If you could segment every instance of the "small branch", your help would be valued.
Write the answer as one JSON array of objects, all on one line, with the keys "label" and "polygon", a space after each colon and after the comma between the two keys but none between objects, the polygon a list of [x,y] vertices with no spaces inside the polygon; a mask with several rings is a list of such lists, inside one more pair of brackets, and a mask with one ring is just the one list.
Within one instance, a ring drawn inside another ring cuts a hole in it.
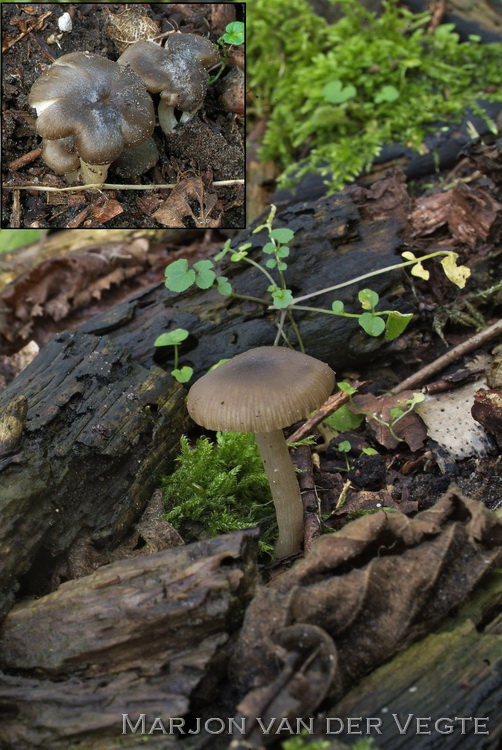
[{"label": "small branch", "polygon": [[502,334],[502,318],[487,328],[463,342],[401,382],[397,387],[392,389],[394,393],[397,393],[420,386],[429,378],[442,370],[465,354],[476,349],[497,336]]},{"label": "small branch", "polygon": [[41,16],[36,18],[19,36],[9,41],[2,45],[2,52],[6,51],[12,47],[19,41],[32,31],[37,28],[41,30],[43,27],[43,23],[45,19],[49,17],[52,13],[50,10]]},{"label": "small branch", "polygon": [[[29,190],[53,192],[60,192],[81,191],[91,189],[108,190],[145,190],[168,189],[174,189],[178,184],[142,185],[106,184],[90,184],[81,186],[72,186],[61,188],[51,186],[37,185],[3,185],[3,189],[22,190]],[[212,182],[212,186],[216,187],[236,185],[245,183],[245,179],[237,179],[233,180],[225,180]]]},{"label": "small branch", "polygon": [[[316,413],[311,417],[287,439],[287,443],[293,443],[303,439],[312,431],[314,427],[339,408],[349,400],[349,394],[340,391],[329,397]],[[359,390],[369,384],[369,381],[355,381],[351,386]]]}]

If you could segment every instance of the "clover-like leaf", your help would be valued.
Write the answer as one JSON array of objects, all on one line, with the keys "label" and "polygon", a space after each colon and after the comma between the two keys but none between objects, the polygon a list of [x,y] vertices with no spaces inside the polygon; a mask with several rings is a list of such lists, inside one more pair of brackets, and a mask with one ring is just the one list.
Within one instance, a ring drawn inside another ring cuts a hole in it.
[{"label": "clover-like leaf", "polygon": [[430,272],[418,261],[414,266],[411,267],[411,274],[420,278],[424,280],[428,280],[430,276]]},{"label": "clover-like leaf", "polygon": [[277,261],[275,258],[271,258],[267,260],[265,264],[266,266],[267,267],[272,269],[276,267],[278,262]]},{"label": "clover-like leaf", "polygon": [[171,331],[162,334],[158,336],[154,343],[154,346],[166,346],[168,345],[175,346],[179,344],[188,338],[189,333],[186,329],[178,328]]},{"label": "clover-like leaf", "polygon": [[360,302],[363,309],[367,310],[371,310],[375,308],[378,303],[379,299],[379,295],[371,289],[364,289],[359,291],[358,298]]},{"label": "clover-like leaf", "polygon": [[385,85],[377,92],[374,98],[375,103],[392,102],[398,99],[400,95],[399,91],[394,86],[390,85]]},{"label": "clover-like leaf", "polygon": [[180,258],[172,263],[166,268],[165,273],[166,279],[165,284],[168,289],[175,292],[182,292],[188,289],[195,282],[196,274],[194,270],[190,268],[186,259]]},{"label": "clover-like leaf", "polygon": [[223,247],[214,257],[215,260],[218,261],[222,259],[228,252],[231,252],[231,239],[227,239]]},{"label": "clover-like leaf", "polygon": [[385,327],[385,341],[392,341],[402,334],[413,317],[413,314],[402,314],[397,311],[391,311],[388,316]]},{"label": "clover-like leaf", "polygon": [[343,313],[344,311],[344,304],[343,302],[339,300],[335,300],[332,304],[332,311],[337,314]]},{"label": "clover-like leaf", "polygon": [[294,237],[295,233],[291,229],[287,228],[278,228],[270,231],[269,235],[273,239],[282,244],[286,244],[290,242]]},{"label": "clover-like leaf", "polygon": [[211,287],[216,277],[216,275],[213,269],[213,262],[207,259],[196,262],[193,267],[196,271],[197,275],[196,276],[195,282],[198,287],[202,289],[207,289]]},{"label": "clover-like leaf", "polygon": [[335,412],[325,419],[323,422],[333,429],[339,432],[344,432],[359,427],[365,417],[363,414],[354,414],[349,408],[347,404],[344,404],[335,411]]},{"label": "clover-like leaf", "polygon": [[462,289],[465,287],[467,279],[472,274],[468,267],[461,265],[457,267],[456,262],[459,254],[451,252],[440,261],[444,271],[449,280],[460,288]]},{"label": "clover-like leaf", "polygon": [[227,24],[225,28],[225,32],[222,36],[221,39],[230,45],[240,45],[244,43],[244,24],[239,21],[234,21]]},{"label": "clover-like leaf", "polygon": [[280,258],[284,258],[288,257],[290,253],[290,249],[288,246],[282,245],[277,248],[276,252],[276,256]]},{"label": "clover-like leaf", "polygon": [[349,395],[353,395],[353,394],[357,393],[357,389],[352,386],[348,383],[344,381],[341,381],[337,383],[337,384],[340,390],[345,393]]},{"label": "clover-like leaf", "polygon": [[171,374],[179,383],[185,383],[189,381],[193,374],[193,367],[185,366],[179,369],[172,369]]},{"label": "clover-like leaf", "polygon": [[274,303],[277,308],[282,309],[287,308],[293,301],[293,297],[292,292],[288,289],[283,289],[274,284],[268,286],[267,290],[271,293]]},{"label": "clover-like leaf", "polygon": [[356,89],[353,85],[344,86],[340,80],[333,80],[326,84],[321,90],[321,94],[325,101],[332,103],[343,103],[355,97],[357,93]]},{"label": "clover-like leaf", "polygon": [[222,277],[217,277],[216,281],[217,285],[217,290],[220,294],[224,296],[228,296],[232,294],[232,287],[227,277],[221,276]]},{"label": "clover-like leaf", "polygon": [[359,324],[368,335],[375,337],[379,336],[385,329],[385,322],[380,316],[376,316],[369,312],[367,312],[359,316],[358,320]]},{"label": "clover-like leaf", "polygon": [[272,254],[274,253],[276,249],[276,245],[272,242],[268,242],[262,247],[262,252],[266,254]]}]

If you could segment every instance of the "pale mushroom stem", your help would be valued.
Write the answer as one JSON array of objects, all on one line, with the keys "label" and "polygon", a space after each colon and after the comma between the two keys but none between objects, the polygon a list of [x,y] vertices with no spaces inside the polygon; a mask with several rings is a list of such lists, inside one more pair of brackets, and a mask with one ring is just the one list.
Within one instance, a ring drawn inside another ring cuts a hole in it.
[{"label": "pale mushroom stem", "polygon": [[108,169],[111,163],[100,165],[95,165],[87,163],[81,159],[81,167],[80,167],[82,178],[85,184],[103,184],[106,180]]},{"label": "pale mushroom stem", "polygon": [[255,433],[256,441],[270,485],[276,511],[279,533],[278,539],[274,550],[277,557],[284,557],[299,552],[303,538],[303,507],[300,490],[286,442],[282,430],[278,429],[270,432]]}]

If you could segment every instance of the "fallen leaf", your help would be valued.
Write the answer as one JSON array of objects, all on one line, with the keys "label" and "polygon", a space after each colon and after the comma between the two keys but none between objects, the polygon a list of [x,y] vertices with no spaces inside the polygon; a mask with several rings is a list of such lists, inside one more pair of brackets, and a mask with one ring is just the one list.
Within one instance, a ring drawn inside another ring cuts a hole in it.
[{"label": "fallen leaf", "polygon": [[[191,216],[197,228],[214,228],[220,225],[222,214],[216,193],[208,191],[200,177],[185,177],[178,183],[162,206],[152,215],[159,223],[171,228],[182,228],[186,226],[184,219]],[[195,201],[199,209],[194,213],[190,201]],[[217,216],[210,217],[214,211]],[[219,214],[214,209],[219,207]]]},{"label": "fallen leaf", "polygon": [[296,711],[295,716],[312,716],[317,707],[312,693],[298,691],[290,671],[295,671],[295,662],[289,662],[277,653],[277,641],[294,626],[314,626],[325,635],[319,638],[319,647],[336,665],[325,691],[317,691],[317,700],[338,699],[364,675],[434,629],[442,619],[463,602],[490,567],[500,562],[502,554],[502,522],[481,503],[463,497],[454,485],[434,506],[411,519],[399,512],[377,512],[347,524],[339,533],[322,535],[305,558],[267,586],[259,586],[249,607],[231,659],[231,679],[236,688],[247,693],[240,707],[249,705],[258,693],[264,710],[270,705]]}]

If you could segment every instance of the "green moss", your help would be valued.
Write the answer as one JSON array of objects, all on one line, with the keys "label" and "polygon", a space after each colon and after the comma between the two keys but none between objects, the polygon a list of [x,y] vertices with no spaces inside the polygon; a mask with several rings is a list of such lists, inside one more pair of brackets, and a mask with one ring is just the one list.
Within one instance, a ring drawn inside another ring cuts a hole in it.
[{"label": "green moss", "polygon": [[[172,475],[164,480],[164,503],[167,511],[164,518],[180,531],[186,541],[191,541],[198,536],[207,536],[211,537],[256,525],[264,518],[270,516],[275,517],[269,486],[253,435],[238,433],[217,433],[214,445],[207,437],[200,437],[192,449],[186,437],[181,437],[181,453],[177,460],[179,465]],[[269,551],[273,548],[263,537],[259,544],[262,551]]]},{"label": "green moss", "polygon": [[253,0],[248,26],[248,72],[252,101],[251,114],[257,117],[267,115],[268,123],[261,153],[262,158],[275,160],[288,177],[295,171],[295,180],[307,172],[319,172],[324,175],[333,174],[327,183],[333,191],[369,167],[384,145],[396,142],[422,149],[424,135],[440,121],[459,121],[469,105],[474,112],[481,113],[477,99],[502,100],[501,44],[481,44],[475,40],[461,43],[451,24],[439,26],[432,35],[427,32],[428,14],[413,14],[389,0],[379,17],[363,8],[356,0],[338,0],[346,15],[332,26],[315,15],[306,0]]}]

